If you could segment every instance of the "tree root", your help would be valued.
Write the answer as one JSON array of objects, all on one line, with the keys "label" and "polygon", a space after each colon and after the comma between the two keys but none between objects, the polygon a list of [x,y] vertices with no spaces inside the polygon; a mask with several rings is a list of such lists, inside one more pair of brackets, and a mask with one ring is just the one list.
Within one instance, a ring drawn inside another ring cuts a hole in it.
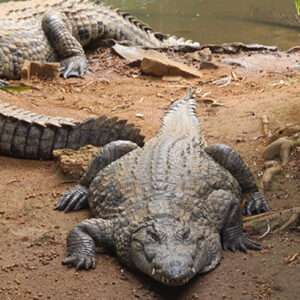
[{"label": "tree root", "polygon": [[282,137],[289,137],[294,135],[295,134],[300,133],[300,125],[296,124],[287,124],[286,126],[275,129],[268,140],[268,144],[269,144]]},{"label": "tree root", "polygon": [[271,233],[277,233],[286,230],[295,225],[300,221],[300,207],[296,207],[294,208],[288,209],[277,212],[269,212],[253,216],[243,218],[243,226],[246,231],[252,234],[260,235],[260,239],[264,238]]},{"label": "tree root", "polygon": [[270,189],[271,183],[274,176],[282,171],[282,167],[279,162],[275,161],[268,161],[264,163],[266,168],[262,178],[262,183],[264,190],[266,190]]},{"label": "tree root", "polygon": [[[265,170],[264,174],[262,178],[262,184],[265,190],[269,189],[271,185],[272,180],[274,176],[282,171],[283,167],[287,165],[291,153],[295,147],[300,146],[300,126],[296,125],[289,125],[286,127],[277,129],[274,134],[269,135],[269,130],[267,126],[269,122],[266,117],[262,119],[264,132],[264,136],[268,138],[271,142],[265,149],[263,155],[265,162]],[[287,136],[280,136],[283,134],[287,134]],[[274,136],[278,138],[273,139]],[[277,159],[280,161],[275,161]]]},{"label": "tree root", "polygon": [[272,160],[277,159],[275,158],[280,158],[281,162],[283,166],[287,164],[289,159],[290,154],[293,149],[298,146],[300,146],[300,133],[297,133],[290,137],[282,137],[276,140],[267,146],[263,154],[263,156],[265,161]]}]

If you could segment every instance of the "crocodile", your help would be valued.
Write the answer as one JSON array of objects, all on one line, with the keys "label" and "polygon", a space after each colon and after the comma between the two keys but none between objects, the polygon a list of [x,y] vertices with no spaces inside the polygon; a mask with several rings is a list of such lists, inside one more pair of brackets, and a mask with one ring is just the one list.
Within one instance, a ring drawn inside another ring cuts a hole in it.
[{"label": "crocodile", "polygon": [[[79,184],[68,190],[58,199],[55,209],[66,212],[75,211],[89,207],[93,217],[81,222],[70,231],[67,238],[67,252],[63,264],[80,269],[91,269],[96,267],[96,247],[103,246],[112,249],[125,266],[143,273],[163,284],[171,286],[184,285],[197,274],[204,273],[214,269],[219,263],[222,255],[222,247],[233,251],[238,250],[244,251],[261,249],[260,244],[248,238],[242,227],[242,213],[247,214],[261,213],[268,210],[268,204],[256,184],[255,179],[249,168],[238,153],[228,146],[221,144],[207,145],[200,129],[200,123],[195,110],[196,103],[191,91],[172,104],[163,119],[162,125],[157,135],[148,141],[141,147],[130,141],[115,141],[106,145],[92,161],[84,176],[80,180]],[[242,211],[241,204],[242,198],[246,200]]]},{"label": "crocodile", "polygon": [[[32,0],[18,3],[17,8],[5,10],[1,15],[0,24],[0,78],[13,79],[19,79],[21,75],[21,70],[25,60],[44,62],[58,61],[61,65],[61,72],[64,78],[72,76],[81,76],[85,74],[88,66],[84,48],[91,46],[119,42],[124,44],[156,49],[167,48],[196,50],[200,47],[199,43],[156,32],[150,27],[129,14],[105,5],[99,1],[87,0],[46,0],[38,4]],[[0,8],[5,8],[4,4],[0,4]]]},{"label": "crocodile", "polygon": [[85,145],[90,144],[97,146],[103,146],[115,140],[124,139],[128,139],[141,146],[144,144],[144,137],[136,127],[125,120],[114,117],[108,117],[104,115],[96,118],[90,118],[81,122],[69,118],[53,117],[37,114],[7,103],[0,103],[0,155],[5,155],[20,158],[50,160],[53,156],[53,150],[63,148],[77,149]]}]

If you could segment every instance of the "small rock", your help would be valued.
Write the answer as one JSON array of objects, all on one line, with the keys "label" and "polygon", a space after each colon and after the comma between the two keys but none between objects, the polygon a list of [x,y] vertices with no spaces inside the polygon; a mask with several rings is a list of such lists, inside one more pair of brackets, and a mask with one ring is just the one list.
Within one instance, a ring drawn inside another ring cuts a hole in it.
[{"label": "small rock", "polygon": [[142,119],[144,119],[144,114],[142,113],[136,113],[136,117]]},{"label": "small rock", "polygon": [[73,179],[80,179],[84,173],[88,166],[90,162],[96,155],[99,151],[99,147],[97,147],[90,145],[86,145],[88,146],[81,147],[79,150],[65,149],[54,150],[53,153],[54,157],[58,160],[58,163],[61,168],[63,172]]},{"label": "small rock", "polygon": [[159,77],[168,76],[196,77],[201,77],[202,75],[198,70],[198,69],[170,59],[165,55],[158,52],[152,52],[144,55],[141,65],[141,70],[144,74],[151,75]]},{"label": "small rock", "polygon": [[22,68],[21,73],[21,79],[26,80],[30,80],[34,78],[37,78],[43,80],[50,80],[57,79],[59,76],[59,70],[60,64],[58,63],[42,63],[30,61],[25,61]]},{"label": "small rock", "polygon": [[190,53],[188,53],[184,56],[187,58],[196,61],[204,62],[207,61],[211,61],[212,57],[212,53],[210,49],[208,48],[206,48],[199,51],[197,51]]}]

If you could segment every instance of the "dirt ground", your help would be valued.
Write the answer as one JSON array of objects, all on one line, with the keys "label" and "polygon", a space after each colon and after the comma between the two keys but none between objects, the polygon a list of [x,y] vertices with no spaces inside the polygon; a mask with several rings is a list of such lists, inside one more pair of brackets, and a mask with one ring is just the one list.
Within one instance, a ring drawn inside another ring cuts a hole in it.
[{"label": "dirt ground", "polygon": [[[181,288],[164,288],[142,275],[123,268],[115,257],[107,253],[99,253],[96,270],[78,272],[60,265],[65,253],[66,235],[73,226],[88,216],[88,211],[64,214],[53,209],[59,195],[73,184],[61,172],[55,161],[33,161],[0,157],[0,230],[0,299],[8,299],[159,299],[201,299],[206,300],[233,299],[250,300],[255,299],[294,300],[300,298],[300,255],[290,264],[287,260],[300,251],[300,232],[294,231],[271,235],[262,241],[263,250],[259,252],[239,253],[224,252],[224,258],[218,268],[206,275],[197,277],[189,284]],[[205,70],[201,79],[168,81],[139,75],[139,69],[128,67],[108,51],[89,56],[92,72],[83,79],[60,80],[53,82],[29,82],[35,88],[17,95],[0,92],[0,99],[43,114],[66,116],[79,119],[105,114],[126,118],[141,128],[147,139],[153,136],[159,127],[161,117],[171,101],[183,95],[187,86],[193,86],[198,97],[198,113],[203,125],[203,131],[209,143],[221,142],[228,144],[239,150],[259,180],[263,169],[262,153],[265,145],[261,127],[261,116],[268,116],[271,128],[300,121],[300,74],[285,68],[278,70],[274,67],[267,71],[259,70],[248,72],[223,66],[216,70]],[[300,206],[300,152],[298,148],[283,173],[276,178],[271,189],[266,195],[273,210]],[[234,80],[224,87],[213,85],[210,81],[233,73]],[[208,98],[214,99],[223,105],[213,106],[201,101]]]}]

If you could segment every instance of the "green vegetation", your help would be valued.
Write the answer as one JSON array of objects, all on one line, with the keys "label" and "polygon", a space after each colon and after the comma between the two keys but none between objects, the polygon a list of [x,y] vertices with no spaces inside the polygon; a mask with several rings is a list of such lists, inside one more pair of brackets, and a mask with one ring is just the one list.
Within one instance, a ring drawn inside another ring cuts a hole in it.
[{"label": "green vegetation", "polygon": [[8,93],[13,94],[21,93],[22,92],[31,90],[31,87],[26,86],[22,85],[14,86],[16,85],[7,85],[9,86],[0,87],[0,90],[2,90]]},{"label": "green vegetation", "polygon": [[300,17],[300,0],[295,0],[295,4],[297,12],[297,13]]}]

